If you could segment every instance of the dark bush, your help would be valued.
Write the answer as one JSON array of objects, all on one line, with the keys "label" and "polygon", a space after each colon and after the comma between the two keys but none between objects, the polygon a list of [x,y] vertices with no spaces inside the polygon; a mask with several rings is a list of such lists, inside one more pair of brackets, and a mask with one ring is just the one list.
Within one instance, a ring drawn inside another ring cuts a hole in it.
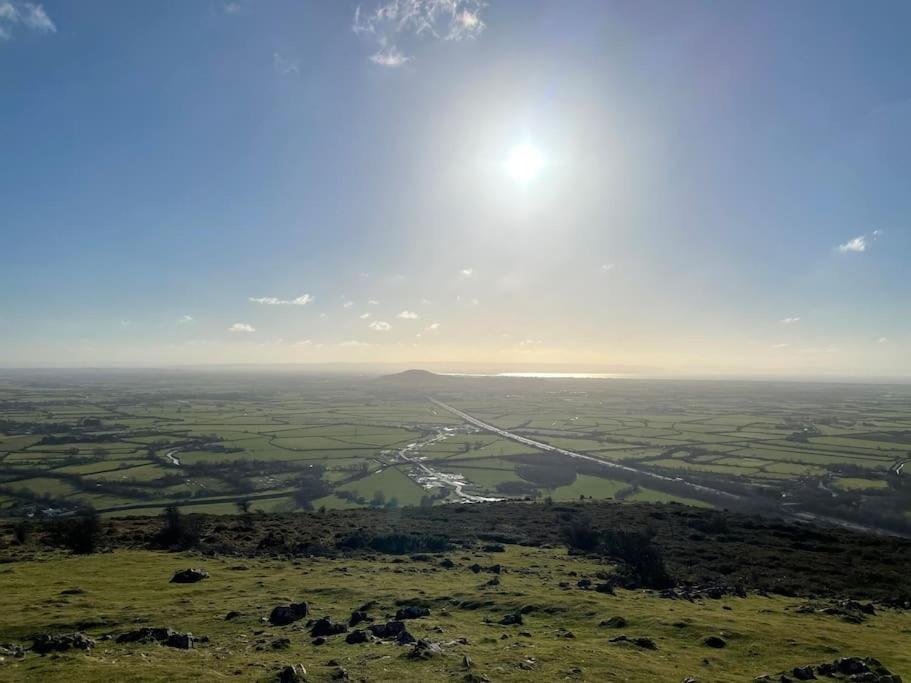
[{"label": "dark bush", "polygon": [[659,548],[652,543],[653,533],[648,531],[642,532],[634,532],[609,530],[602,534],[602,549],[608,556],[624,561],[631,569],[642,586],[648,588],[667,588],[673,586],[674,582],[666,569],[663,558]]},{"label": "dark bush", "polygon": [[183,516],[178,507],[173,505],[166,508],[164,514],[164,525],[155,538],[155,544],[164,547],[173,547],[183,549],[199,546],[201,534],[200,521],[196,518]]},{"label": "dark bush", "polygon": [[102,529],[100,519],[94,508],[89,506],[80,510],[72,517],[56,521],[52,526],[51,534],[56,544],[64,547],[78,554],[90,554],[96,551],[101,535]]},{"label": "dark bush", "polygon": [[601,541],[601,533],[592,526],[591,520],[587,517],[581,517],[570,521],[561,531],[561,535],[564,542],[570,549],[588,552],[594,551],[599,548]]}]

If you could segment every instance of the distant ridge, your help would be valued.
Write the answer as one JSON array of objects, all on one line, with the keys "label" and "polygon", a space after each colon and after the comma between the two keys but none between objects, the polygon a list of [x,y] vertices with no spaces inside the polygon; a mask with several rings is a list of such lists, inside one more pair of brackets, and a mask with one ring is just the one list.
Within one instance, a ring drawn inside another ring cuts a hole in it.
[{"label": "distant ridge", "polygon": [[419,369],[410,369],[405,371],[389,375],[379,377],[376,381],[390,384],[394,384],[402,386],[424,386],[432,384],[438,384],[452,379],[452,378],[425,370]]}]

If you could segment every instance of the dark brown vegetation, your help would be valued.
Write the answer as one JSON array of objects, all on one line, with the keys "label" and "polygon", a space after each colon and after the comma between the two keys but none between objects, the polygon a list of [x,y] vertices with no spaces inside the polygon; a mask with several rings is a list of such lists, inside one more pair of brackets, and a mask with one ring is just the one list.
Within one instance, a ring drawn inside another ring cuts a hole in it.
[{"label": "dark brown vegetation", "polygon": [[[570,504],[509,503],[437,506],[432,508],[368,509],[314,513],[261,514],[233,516],[175,515],[173,511],[165,518],[120,518],[104,522],[99,547],[147,547],[192,546],[205,553],[256,556],[434,553],[453,547],[495,543],[565,546],[575,551],[602,554],[643,575],[642,584],[690,586],[725,585],[789,595],[854,597],[899,603],[911,600],[911,541],[671,504],[590,502]],[[27,540],[21,544],[15,522],[0,523],[0,561],[12,561],[36,555],[41,549],[67,546],[53,523],[35,523]]]}]

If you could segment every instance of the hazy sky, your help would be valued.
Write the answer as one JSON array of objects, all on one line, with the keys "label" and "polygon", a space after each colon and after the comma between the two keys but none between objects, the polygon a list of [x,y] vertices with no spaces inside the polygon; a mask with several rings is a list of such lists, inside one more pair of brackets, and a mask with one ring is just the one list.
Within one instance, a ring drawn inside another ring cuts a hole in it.
[{"label": "hazy sky", "polygon": [[587,369],[634,368],[663,373],[817,374],[911,376],[911,2],[677,2],[400,0],[75,2],[0,0],[0,365],[367,361],[565,364]]}]

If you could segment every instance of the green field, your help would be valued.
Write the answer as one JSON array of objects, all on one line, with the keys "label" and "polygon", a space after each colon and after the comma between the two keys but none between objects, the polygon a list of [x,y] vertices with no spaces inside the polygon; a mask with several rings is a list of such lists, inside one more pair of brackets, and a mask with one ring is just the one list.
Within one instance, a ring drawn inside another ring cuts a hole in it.
[{"label": "green field", "polygon": [[[91,503],[106,516],[159,510],[170,504],[201,511],[231,512],[244,499],[256,510],[379,505],[390,507],[495,498],[621,498],[718,504],[673,481],[695,482],[757,500],[786,500],[816,512],[845,503],[840,513],[908,519],[907,476],[901,465],[911,455],[911,388],[901,386],[591,380],[445,379],[427,390],[365,378],[229,374],[76,373],[39,381],[26,375],[0,376],[0,514],[46,514]],[[466,424],[428,399],[432,396],[519,437],[664,476],[668,486],[546,454],[556,469],[542,471],[540,449]]]}]

